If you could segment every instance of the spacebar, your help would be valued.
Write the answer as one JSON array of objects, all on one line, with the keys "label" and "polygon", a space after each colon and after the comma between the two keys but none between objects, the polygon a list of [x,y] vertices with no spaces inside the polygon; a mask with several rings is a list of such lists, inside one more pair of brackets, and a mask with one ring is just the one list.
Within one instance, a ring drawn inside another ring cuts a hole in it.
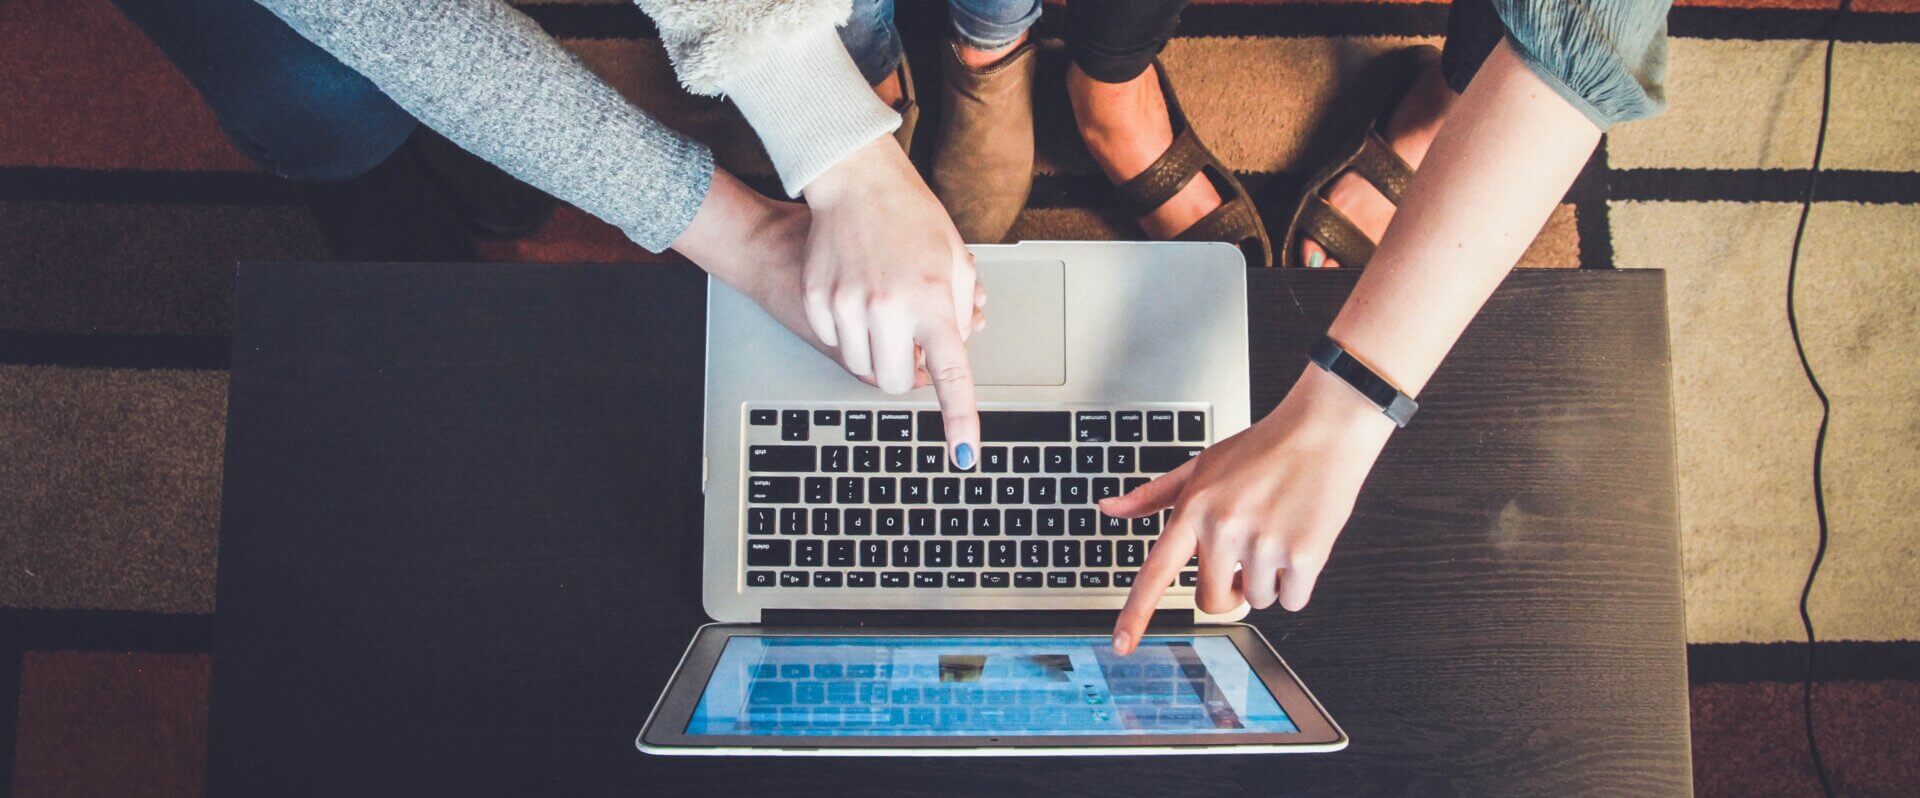
[{"label": "spacebar", "polygon": [[1072,440],[1072,428],[1071,413],[1064,411],[981,411],[980,416],[982,432],[981,440],[989,442],[1064,442]]}]

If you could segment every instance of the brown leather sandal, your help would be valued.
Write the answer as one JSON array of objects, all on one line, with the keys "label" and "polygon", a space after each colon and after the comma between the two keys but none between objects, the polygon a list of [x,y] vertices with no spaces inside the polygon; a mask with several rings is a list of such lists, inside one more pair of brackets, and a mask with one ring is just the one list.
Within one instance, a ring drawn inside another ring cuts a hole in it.
[{"label": "brown leather sandal", "polygon": [[1331,259],[1349,267],[1363,267],[1373,254],[1375,243],[1325,198],[1324,190],[1343,173],[1351,171],[1375,186],[1389,201],[1398,206],[1415,170],[1386,142],[1379,132],[1421,72],[1440,60],[1440,51],[1432,46],[1419,45],[1383,54],[1367,67],[1354,90],[1342,98],[1340,106],[1348,110],[1346,118],[1335,122],[1344,142],[1331,160],[1307,181],[1283,239],[1282,262],[1285,267],[1300,267],[1299,243],[1302,236],[1318,241]]},{"label": "brown leather sandal", "polygon": [[1221,241],[1239,246],[1246,255],[1250,265],[1269,267],[1273,265],[1273,252],[1266,229],[1245,189],[1233,175],[1202,143],[1182,111],[1165,67],[1156,59],[1153,64],[1165,101],[1174,135],[1173,143],[1144,171],[1116,187],[1119,201],[1124,211],[1134,218],[1146,216],[1170,199],[1196,177],[1204,174],[1224,198],[1221,205],[1174,237],[1175,241]]}]

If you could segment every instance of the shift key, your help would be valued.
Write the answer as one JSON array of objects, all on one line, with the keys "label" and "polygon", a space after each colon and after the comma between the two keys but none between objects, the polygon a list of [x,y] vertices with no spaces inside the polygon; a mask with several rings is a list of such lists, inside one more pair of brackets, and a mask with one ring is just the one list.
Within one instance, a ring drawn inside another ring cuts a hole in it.
[{"label": "shift key", "polygon": [[1194,446],[1147,446],[1139,448],[1137,461],[1140,471],[1146,473],[1164,473],[1172,471],[1184,464],[1202,451],[1204,447]]},{"label": "shift key", "polygon": [[809,473],[816,470],[816,448],[812,446],[788,445],[757,445],[749,447],[748,470],[754,472],[794,472]]}]

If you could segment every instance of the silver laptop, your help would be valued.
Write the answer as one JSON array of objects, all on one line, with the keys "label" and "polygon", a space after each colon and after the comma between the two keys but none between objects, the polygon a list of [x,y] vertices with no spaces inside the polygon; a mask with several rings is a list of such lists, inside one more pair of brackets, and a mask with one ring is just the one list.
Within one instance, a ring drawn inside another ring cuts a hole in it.
[{"label": "silver laptop", "polygon": [[[977,466],[962,472],[947,461],[941,417],[930,388],[892,397],[861,383],[780,326],[745,296],[710,282],[706,396],[704,606],[715,622],[697,635],[637,741],[643,751],[673,754],[956,754],[1167,753],[1338,750],[1345,734],[1253,628],[1195,609],[1192,562],[1164,598],[1159,616],[1190,614],[1190,624],[1152,629],[1131,656],[1118,658],[1107,646],[1107,625],[1040,629],[980,624],[981,614],[997,611],[1118,611],[1167,516],[1123,519],[1101,515],[1094,503],[1137,487],[1250,424],[1245,259],[1226,243],[1028,242],[971,248],[991,301],[989,326],[970,341],[983,433]],[[962,610],[970,627],[936,620]]]}]

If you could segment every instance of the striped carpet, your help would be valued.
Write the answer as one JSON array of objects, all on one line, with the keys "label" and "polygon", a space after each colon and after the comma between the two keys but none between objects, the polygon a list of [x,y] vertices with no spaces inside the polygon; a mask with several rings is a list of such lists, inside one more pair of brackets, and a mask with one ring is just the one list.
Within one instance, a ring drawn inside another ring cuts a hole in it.
[{"label": "striped carpet", "polygon": [[[233,261],[329,257],[300,191],[260,173],[231,147],[190,87],[105,0],[0,0],[0,258],[0,790],[21,796],[195,795],[202,777]],[[1795,363],[1781,305],[1786,261],[1818,118],[1821,43],[1835,0],[1695,0],[1672,11],[1670,113],[1613,132],[1522,262],[1533,268],[1657,268],[1668,269],[1689,614],[1696,788],[1704,795],[1806,795],[1817,791],[1800,724],[1801,635],[1796,603],[1815,537],[1808,468],[1818,408]],[[1913,795],[1920,776],[1920,638],[1920,415],[1920,153],[1920,0],[1861,0],[1840,29],[1827,167],[1804,247],[1802,313],[1810,355],[1836,401],[1826,465],[1834,542],[1811,608],[1825,640],[1817,701],[1821,747],[1844,795]],[[1444,3],[1256,2],[1196,2],[1164,55],[1195,125],[1273,216],[1310,168],[1298,155],[1315,121],[1369,54],[1443,31]],[[635,101],[714,147],[724,165],[768,186],[767,159],[728,106],[678,93],[648,21],[624,1],[522,3],[522,7]],[[1015,234],[1028,238],[1129,238],[1138,232],[1106,209],[1102,182],[1077,144],[1056,80],[1039,97],[1041,176]],[[479,242],[484,258],[515,261],[656,261],[598,221],[568,208],[524,240]],[[930,53],[942,28],[938,11],[918,2],[901,12],[911,52]]]}]

